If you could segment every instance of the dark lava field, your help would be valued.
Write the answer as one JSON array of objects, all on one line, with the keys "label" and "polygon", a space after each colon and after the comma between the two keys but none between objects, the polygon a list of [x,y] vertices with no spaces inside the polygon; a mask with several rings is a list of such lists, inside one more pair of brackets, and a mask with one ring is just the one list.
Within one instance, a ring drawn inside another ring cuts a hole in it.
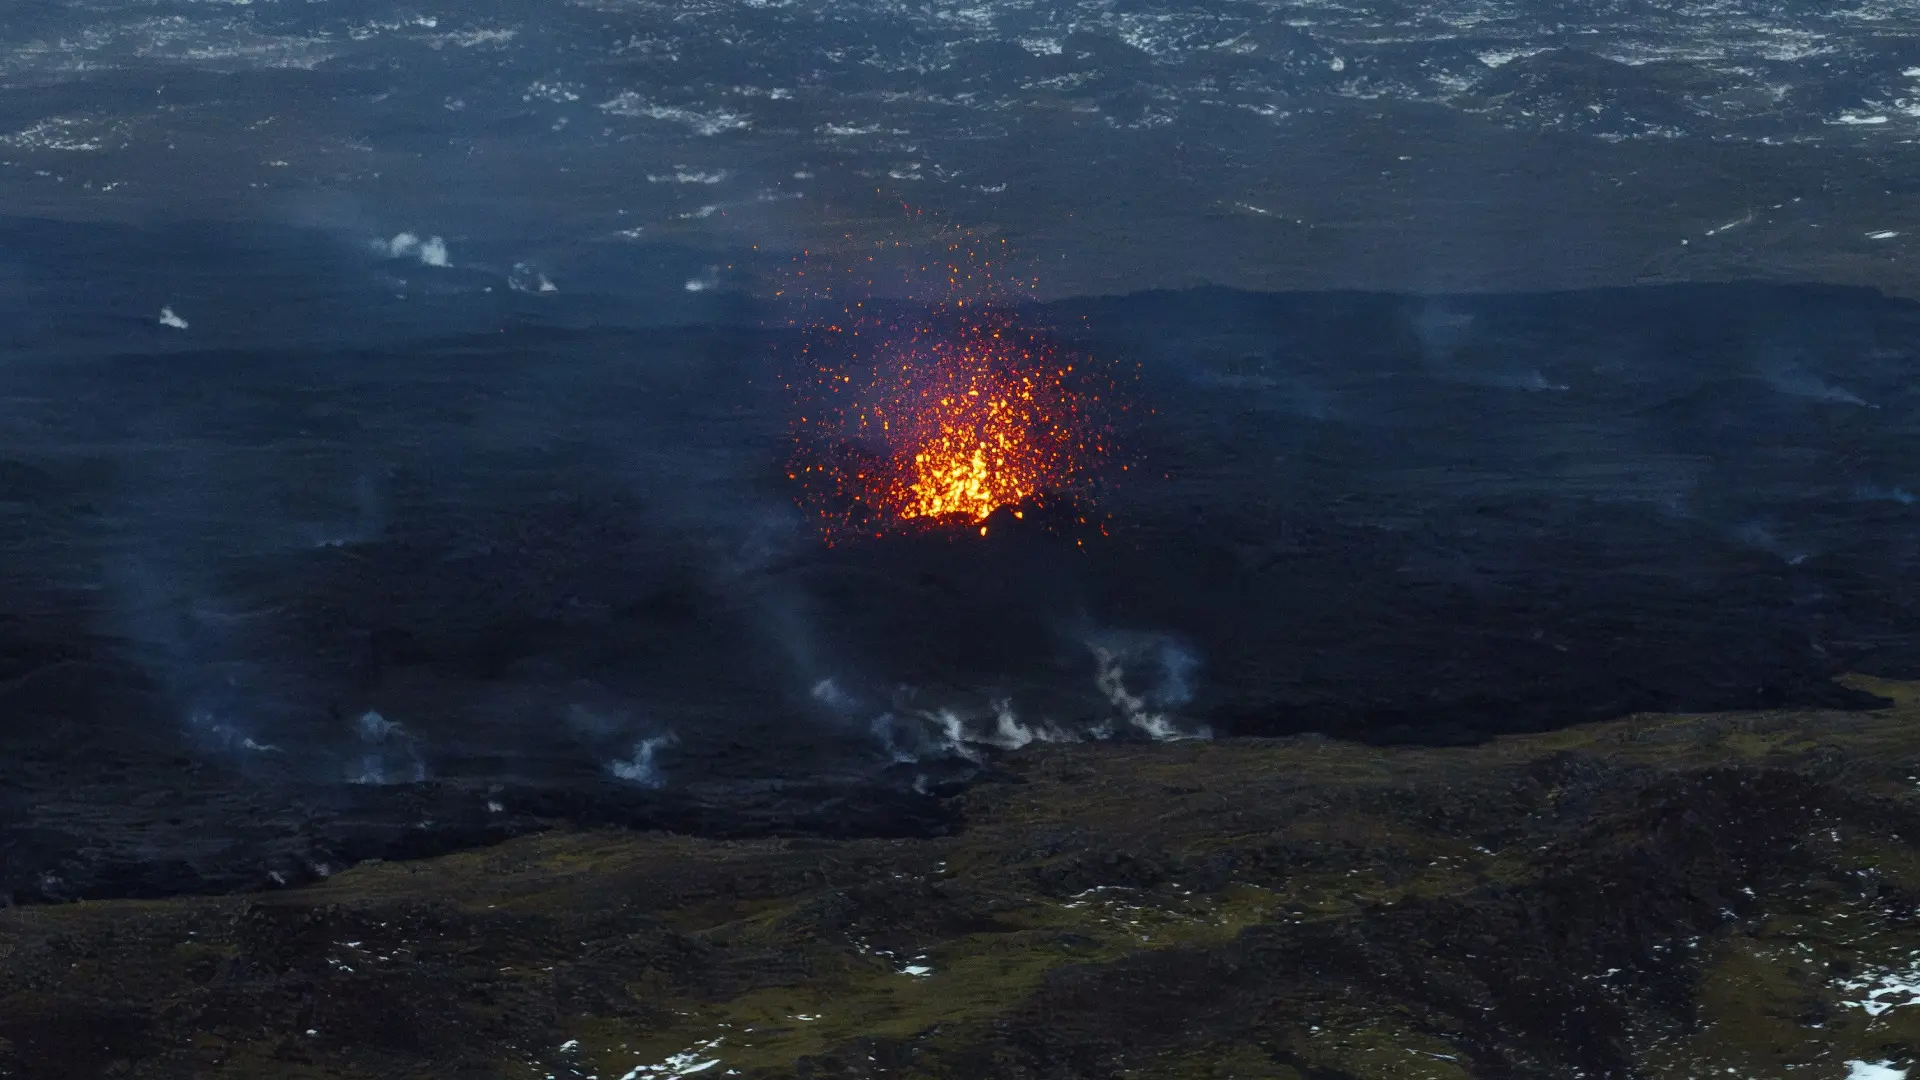
[{"label": "dark lava field", "polygon": [[824,543],[788,478],[795,342],[749,293],[717,289],[700,323],[608,313],[605,299],[519,296],[516,310],[480,291],[324,293],[291,318],[270,280],[227,304],[260,315],[195,336],[143,320],[87,324],[45,306],[41,327],[4,370],[6,547],[0,886],[16,903],[251,890],[313,882],[358,861],[455,851],[562,823],[663,828],[705,836],[933,837],[962,827],[951,797],[1025,744],[1315,734],[1368,743],[1459,745],[1646,711],[1870,707],[1877,699],[1831,681],[1845,672],[1915,674],[1916,396],[1907,374],[1920,347],[1920,306],[1858,289],[1705,284],[1482,298],[1196,290],[1031,305],[1008,315],[1061,349],[1119,372],[1115,465],[1081,504],[991,518],[988,531],[934,527]]}]

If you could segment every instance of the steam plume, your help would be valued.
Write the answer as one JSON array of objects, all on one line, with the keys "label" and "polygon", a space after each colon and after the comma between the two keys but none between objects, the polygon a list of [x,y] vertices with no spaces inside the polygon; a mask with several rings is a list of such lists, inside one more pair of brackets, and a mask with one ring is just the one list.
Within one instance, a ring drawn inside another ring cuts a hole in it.
[{"label": "steam plume", "polygon": [[635,744],[632,758],[627,760],[616,760],[609,763],[607,770],[616,777],[653,790],[663,786],[666,780],[660,773],[655,760],[658,749],[673,745],[677,740],[671,732],[663,735],[645,738]]}]

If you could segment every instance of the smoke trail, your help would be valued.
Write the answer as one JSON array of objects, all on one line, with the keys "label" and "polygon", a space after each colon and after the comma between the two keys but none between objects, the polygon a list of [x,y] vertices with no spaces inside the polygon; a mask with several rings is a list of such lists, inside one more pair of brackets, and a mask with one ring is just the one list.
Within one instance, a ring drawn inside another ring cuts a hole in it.
[{"label": "smoke trail", "polygon": [[995,723],[993,729],[981,737],[981,741],[1004,750],[1016,750],[1036,742],[1054,743],[1080,741],[1066,731],[1044,720],[1037,725],[1029,725],[1021,721],[1015,712],[1010,697],[993,701]]},{"label": "smoke trail", "polygon": [[608,771],[614,776],[646,788],[655,789],[665,786],[665,778],[661,775],[656,762],[656,754],[661,748],[673,745],[677,742],[676,737],[670,732],[665,734],[643,739],[635,744],[632,759],[611,761],[608,765]]},{"label": "smoke trail", "polygon": [[[1113,709],[1118,720],[1157,742],[1212,737],[1206,725],[1184,729],[1169,711],[1192,701],[1193,692],[1192,680],[1200,665],[1196,656],[1167,637],[1105,634],[1086,642],[1096,662],[1095,685]],[[1132,692],[1127,681],[1130,667],[1136,672],[1142,669],[1154,680],[1145,693]]]},{"label": "smoke trail", "polygon": [[257,741],[238,726],[220,718],[218,714],[208,708],[197,708],[189,712],[187,726],[190,733],[203,749],[216,752],[241,754],[252,753],[281,753],[280,746]]},{"label": "smoke trail", "polygon": [[426,780],[426,759],[420,756],[420,741],[398,724],[369,709],[352,723],[363,749],[356,766],[348,770],[348,784],[424,784]]},{"label": "smoke trail", "polygon": [[398,723],[387,719],[376,711],[368,710],[355,721],[355,729],[363,749],[356,764],[350,767],[347,779],[350,783],[368,785],[424,783],[429,775],[417,740]]}]

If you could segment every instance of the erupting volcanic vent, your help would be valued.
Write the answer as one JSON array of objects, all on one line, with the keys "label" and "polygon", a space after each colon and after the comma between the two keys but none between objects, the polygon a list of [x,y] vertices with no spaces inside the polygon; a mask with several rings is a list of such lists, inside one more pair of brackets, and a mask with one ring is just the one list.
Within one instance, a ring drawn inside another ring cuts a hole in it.
[{"label": "erupting volcanic vent", "polygon": [[[1056,507],[1084,511],[1113,454],[1108,416],[1127,407],[1116,402],[1117,383],[1105,365],[1062,347],[1046,331],[1024,326],[992,275],[992,265],[971,240],[948,245],[946,264],[923,266],[922,272],[944,271],[950,296],[930,304],[886,305],[865,297],[842,304],[831,318],[807,320],[801,354],[807,368],[790,385],[800,397],[794,428],[796,451],[789,475],[801,484],[802,502],[819,515],[828,536],[847,531],[878,533],[903,526],[962,523],[986,531],[986,519],[1001,507],[1023,517],[1027,508]],[[815,274],[817,297],[831,297],[835,273]]]}]

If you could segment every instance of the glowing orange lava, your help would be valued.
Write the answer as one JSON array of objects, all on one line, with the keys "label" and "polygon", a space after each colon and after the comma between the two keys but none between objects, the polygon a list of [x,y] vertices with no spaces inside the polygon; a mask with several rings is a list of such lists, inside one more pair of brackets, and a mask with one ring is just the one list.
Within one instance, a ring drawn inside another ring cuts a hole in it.
[{"label": "glowing orange lava", "polygon": [[872,405],[861,418],[868,430],[877,419],[893,460],[871,471],[864,497],[903,520],[957,516],[983,521],[999,508],[1039,502],[1049,491],[1063,493],[1075,485],[1080,464],[1091,451],[1074,422],[1079,416],[1072,393],[1061,381],[1070,373],[1069,365],[1049,364],[1031,348],[998,345],[1003,339],[982,334],[979,339],[931,349],[928,356],[899,356],[872,389]]},{"label": "glowing orange lava", "polygon": [[[964,523],[985,532],[987,518],[1004,507],[1023,517],[1027,510],[1069,503],[1084,509],[1110,452],[1106,418],[1114,382],[1101,367],[1060,347],[1049,334],[1022,326],[1011,303],[993,307],[979,300],[993,265],[965,242],[949,245],[946,264],[931,260],[922,270],[943,275],[952,293],[939,302],[843,300],[860,282],[841,279],[838,311],[801,322],[803,368],[788,383],[798,400],[794,430],[796,450],[789,476],[802,484],[801,502],[817,513],[828,535],[879,533],[892,528]],[[806,283],[813,296],[837,276],[818,268]]]}]

